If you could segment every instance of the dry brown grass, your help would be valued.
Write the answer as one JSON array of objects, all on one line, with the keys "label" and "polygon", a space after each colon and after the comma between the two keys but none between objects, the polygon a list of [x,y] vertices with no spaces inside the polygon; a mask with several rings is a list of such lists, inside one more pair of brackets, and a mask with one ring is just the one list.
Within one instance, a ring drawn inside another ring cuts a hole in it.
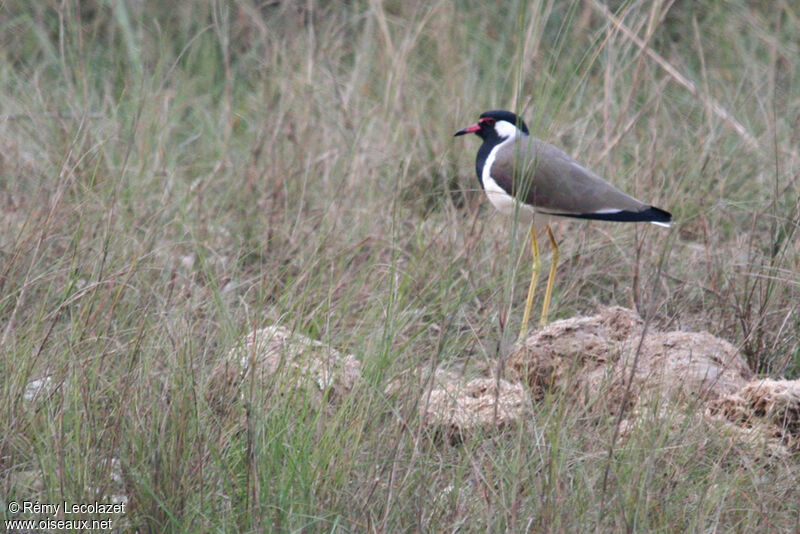
[{"label": "dry brown grass", "polygon": [[[506,107],[520,112],[536,135],[561,146],[624,189],[674,212],[677,225],[670,233],[643,226],[562,223],[557,229],[562,251],[552,319],[592,313],[609,304],[633,308],[660,331],[706,330],[733,343],[754,372],[793,378],[800,372],[800,263],[797,128],[800,118],[798,11],[792,3],[621,3],[610,16],[593,1],[494,4],[410,1],[105,3],[48,0],[0,6],[0,324],[0,402],[0,491],[4,499],[84,502],[118,494],[120,476],[131,504],[126,524],[141,531],[424,530],[790,530],[797,525],[797,465],[794,459],[779,469],[745,466],[744,453],[697,421],[671,425],[655,416],[607,454],[616,428],[612,421],[576,419],[558,395],[545,395],[528,421],[492,437],[477,433],[455,446],[428,437],[419,417],[426,381],[405,380],[399,393],[386,393],[386,385],[423,365],[501,368],[515,340],[529,270],[523,230],[485,209],[473,170],[476,142],[453,142],[452,133],[486,109]],[[237,409],[245,430],[220,441],[203,389],[215,365],[247,333],[275,324],[362,359],[361,381],[330,410],[318,410],[311,395],[284,396],[267,407],[245,402]],[[48,379],[40,395],[25,396],[34,379]],[[607,498],[597,499],[604,473],[610,470]]]}]

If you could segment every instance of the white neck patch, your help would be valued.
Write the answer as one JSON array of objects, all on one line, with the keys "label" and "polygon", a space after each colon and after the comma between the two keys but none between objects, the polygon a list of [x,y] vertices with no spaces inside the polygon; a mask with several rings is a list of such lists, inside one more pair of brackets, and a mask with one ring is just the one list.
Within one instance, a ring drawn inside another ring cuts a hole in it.
[{"label": "white neck patch", "polygon": [[517,208],[521,217],[525,220],[532,218],[534,211],[532,207],[520,202],[516,200],[503,189],[494,179],[491,175],[491,169],[498,152],[506,145],[513,142],[517,135],[518,130],[516,126],[506,121],[498,121],[495,125],[495,129],[499,135],[505,139],[493,147],[486,160],[482,172],[482,182],[484,190],[490,202],[497,210],[506,215],[513,215]]},{"label": "white neck patch", "polygon": [[517,135],[518,129],[515,125],[507,121],[501,120],[496,122],[494,127],[498,135],[502,138],[507,142],[514,139]]}]

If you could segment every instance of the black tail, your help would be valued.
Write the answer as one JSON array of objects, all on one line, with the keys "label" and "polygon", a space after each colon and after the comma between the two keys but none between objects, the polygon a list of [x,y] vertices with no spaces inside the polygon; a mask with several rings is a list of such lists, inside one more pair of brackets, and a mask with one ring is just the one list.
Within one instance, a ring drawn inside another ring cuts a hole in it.
[{"label": "black tail", "polygon": [[619,212],[574,214],[568,213],[546,213],[550,215],[574,218],[609,221],[626,222],[651,222],[656,224],[668,226],[671,222],[672,217],[670,213],[664,210],[652,206],[644,210],[636,212],[623,210]]}]

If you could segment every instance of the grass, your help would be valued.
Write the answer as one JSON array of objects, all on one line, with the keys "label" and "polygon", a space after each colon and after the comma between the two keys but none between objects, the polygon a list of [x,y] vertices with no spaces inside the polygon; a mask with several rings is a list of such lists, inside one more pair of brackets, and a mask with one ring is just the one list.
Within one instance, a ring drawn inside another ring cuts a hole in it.
[{"label": "grass", "polygon": [[[800,376],[800,263],[797,125],[800,121],[800,13],[791,2],[614,3],[608,12],[596,2],[509,2],[504,9],[480,2],[359,1],[355,2],[45,2],[0,5],[0,347],[0,428],[0,501],[9,501],[92,502],[118,492],[122,476],[130,505],[123,528],[144,531],[792,531],[798,529],[798,463],[760,464],[699,423],[674,424],[656,417],[613,450],[608,490],[601,492],[614,420],[588,421],[555,398],[545,400],[519,428],[449,446],[431,439],[420,429],[416,407],[424,390],[413,382],[397,397],[382,393],[388,381],[422,364],[496,358],[518,331],[529,274],[524,232],[486,208],[473,171],[477,141],[451,136],[488,108],[519,110],[535,135],[560,145],[619,186],[673,213],[678,224],[670,233],[654,227],[566,222],[556,227],[563,251],[550,319],[568,317],[614,303],[635,308],[662,328],[708,330],[738,345],[755,371],[773,376]],[[366,380],[333,411],[318,411],[301,392],[240,412],[246,431],[223,440],[202,393],[213,364],[249,330],[274,322],[360,356]],[[47,375],[52,386],[26,401],[26,384]],[[613,21],[614,17],[642,41],[641,47]]]}]

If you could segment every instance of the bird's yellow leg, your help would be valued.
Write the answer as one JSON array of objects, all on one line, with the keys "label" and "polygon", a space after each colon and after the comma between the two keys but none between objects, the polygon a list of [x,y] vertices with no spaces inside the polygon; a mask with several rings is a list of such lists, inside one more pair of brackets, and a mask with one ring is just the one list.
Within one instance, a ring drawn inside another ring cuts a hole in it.
[{"label": "bird's yellow leg", "polygon": [[531,280],[526,300],[520,335],[520,339],[524,339],[526,334],[534,295],[541,265],[540,261],[539,250],[535,229],[532,225],[530,230],[532,263],[532,269]]},{"label": "bird's yellow leg", "polygon": [[559,249],[551,229],[550,226],[547,226],[548,237],[551,245],[552,253],[551,265],[544,299],[540,321],[540,326],[544,327],[547,323],[549,307],[556,274],[557,265],[559,258]]}]

